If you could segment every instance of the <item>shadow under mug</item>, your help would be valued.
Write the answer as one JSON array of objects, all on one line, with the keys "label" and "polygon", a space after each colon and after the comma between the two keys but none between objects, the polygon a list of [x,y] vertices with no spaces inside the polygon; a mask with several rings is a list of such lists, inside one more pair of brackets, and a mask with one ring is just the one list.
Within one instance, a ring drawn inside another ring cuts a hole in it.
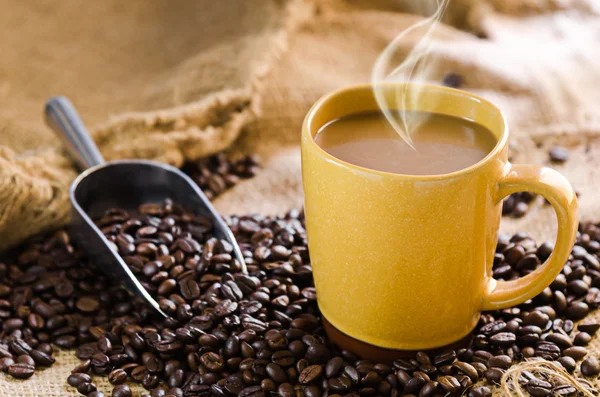
[{"label": "shadow under mug", "polygon": [[[324,124],[346,115],[378,109],[371,85],[361,85],[340,90],[320,98],[307,114],[302,129],[302,168],[307,234],[319,308],[328,322],[343,333],[362,342],[388,349],[411,350],[433,349],[463,339],[477,324],[481,311],[505,308],[521,303],[539,294],[559,274],[573,247],[578,225],[578,203],[572,187],[564,177],[552,169],[534,165],[512,165],[507,156],[508,129],[501,111],[488,101],[466,92],[432,85],[419,85],[420,95],[403,101],[407,109],[436,113],[469,119],[487,128],[497,137],[497,145],[483,160],[465,169],[447,174],[422,176],[394,174],[363,168],[340,160],[328,154],[315,143],[315,135]],[[542,266],[524,277],[510,281],[496,281],[491,274],[501,214],[502,198],[517,191],[530,191],[544,196],[552,205],[557,214],[558,232],[554,252]],[[390,83],[379,86],[389,103],[396,104],[396,90],[402,88],[400,83]],[[416,86],[410,83],[406,91],[410,96]]]}]

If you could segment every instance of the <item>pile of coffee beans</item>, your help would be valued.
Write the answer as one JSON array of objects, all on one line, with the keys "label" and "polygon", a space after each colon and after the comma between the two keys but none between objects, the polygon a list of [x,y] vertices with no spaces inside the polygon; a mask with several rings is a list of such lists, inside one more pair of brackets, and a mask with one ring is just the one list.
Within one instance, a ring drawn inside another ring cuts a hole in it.
[{"label": "pile of coffee beans", "polygon": [[[600,327],[598,323],[588,322],[574,324],[600,305],[600,226],[582,222],[572,255],[555,281],[537,297],[517,307],[483,314],[469,347],[430,355],[420,351],[412,358],[385,364],[362,360],[350,352],[337,349],[324,334],[314,288],[302,213],[294,210],[283,217],[252,216],[226,218],[241,247],[249,273],[243,275],[228,243],[213,236],[210,221],[186,211],[170,200],[160,204],[144,204],[136,212],[112,209],[96,222],[146,288],[158,301],[168,319],[155,318],[111,281],[89,268],[81,253],[63,230],[30,242],[0,267],[0,369],[17,378],[29,378],[36,368],[53,365],[51,342],[62,348],[74,348],[81,361],[66,382],[86,397],[105,397],[93,382],[93,375],[108,377],[114,397],[132,397],[128,382],[140,383],[148,391],[145,397],[220,396],[400,396],[487,396],[512,364],[532,356],[554,361],[576,376],[597,377],[600,372],[598,357],[586,348]],[[527,234],[500,236],[493,266],[494,277],[509,281],[532,271],[552,253],[552,244],[537,245]],[[534,396],[577,396],[574,387],[526,373],[522,378],[523,386]],[[593,388],[584,377],[580,382]]]},{"label": "pile of coffee beans", "polygon": [[238,158],[233,158],[222,152],[217,154],[191,162],[185,164],[183,169],[200,187],[209,199],[212,199],[238,183],[242,179],[250,178],[256,175],[260,168],[260,158],[255,154],[243,156]]},{"label": "pile of coffee beans", "polygon": [[534,201],[537,196],[536,194],[529,192],[517,192],[510,195],[503,200],[502,207],[502,216],[509,216],[515,218],[520,218],[527,214],[529,210],[529,205]]}]

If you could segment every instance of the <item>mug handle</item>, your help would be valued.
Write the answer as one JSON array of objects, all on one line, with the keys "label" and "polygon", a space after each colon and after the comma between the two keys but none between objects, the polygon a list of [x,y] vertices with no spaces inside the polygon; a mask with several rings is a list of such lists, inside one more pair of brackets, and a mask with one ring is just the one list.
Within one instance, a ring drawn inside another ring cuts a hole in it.
[{"label": "mug handle", "polygon": [[487,282],[487,287],[483,294],[482,310],[493,310],[510,307],[524,302],[536,296],[546,288],[559,274],[570,255],[576,237],[578,226],[578,205],[576,195],[567,179],[555,170],[541,166],[529,165],[510,165],[510,168],[499,185],[498,194],[499,201],[510,194],[521,191],[528,191],[542,195],[551,203],[556,213],[558,225],[557,237],[554,251],[544,264],[529,274],[516,280],[506,281],[498,281],[490,277]]}]

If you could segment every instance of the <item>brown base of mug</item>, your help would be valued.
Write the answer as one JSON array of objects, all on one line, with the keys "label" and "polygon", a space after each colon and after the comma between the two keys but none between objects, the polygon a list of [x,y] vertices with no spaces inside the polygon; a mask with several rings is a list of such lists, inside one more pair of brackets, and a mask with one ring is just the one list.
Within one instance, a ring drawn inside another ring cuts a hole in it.
[{"label": "brown base of mug", "polygon": [[[417,351],[411,350],[402,350],[383,348],[378,346],[363,342],[344,333],[336,328],[323,316],[323,325],[329,339],[341,349],[350,351],[358,356],[362,359],[383,363],[390,363],[395,360],[401,358],[412,358]],[[458,349],[468,347],[472,339],[472,334],[470,333],[460,340],[448,345],[431,349],[419,350],[427,353],[431,358],[443,351],[450,349]]]}]

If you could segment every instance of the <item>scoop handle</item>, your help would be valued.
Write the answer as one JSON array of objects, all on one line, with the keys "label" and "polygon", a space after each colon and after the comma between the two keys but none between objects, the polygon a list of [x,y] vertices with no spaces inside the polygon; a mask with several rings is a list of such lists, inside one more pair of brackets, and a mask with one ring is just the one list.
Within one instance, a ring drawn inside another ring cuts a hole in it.
[{"label": "scoop handle", "polygon": [[97,165],[103,164],[105,161],[91,137],[89,133],[71,102],[66,97],[60,96],[50,98],[46,103],[45,108],[45,119],[46,123],[64,143],[80,170],[84,170]]}]

